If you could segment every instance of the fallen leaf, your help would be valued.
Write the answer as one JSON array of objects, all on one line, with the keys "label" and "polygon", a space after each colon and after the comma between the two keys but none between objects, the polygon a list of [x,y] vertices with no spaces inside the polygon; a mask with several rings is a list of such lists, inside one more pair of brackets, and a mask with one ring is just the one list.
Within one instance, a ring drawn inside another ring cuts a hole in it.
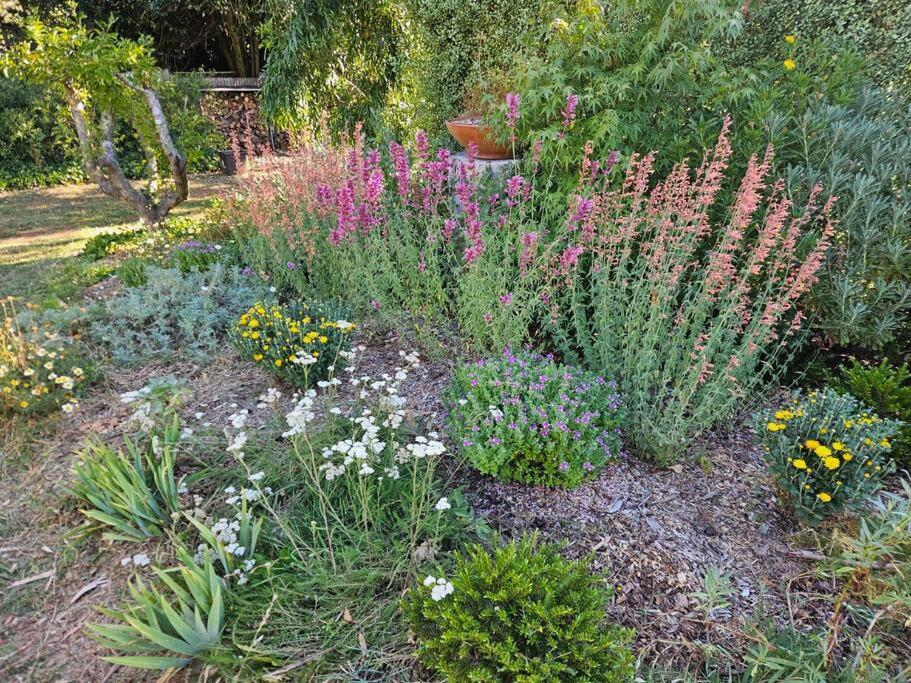
[{"label": "fallen leaf", "polygon": [[47,570],[47,571],[15,581],[9,584],[9,588],[14,588],[45,579],[51,579],[54,575],[54,570]]},{"label": "fallen leaf", "polygon": [[350,624],[353,623],[353,619],[348,608],[345,608],[342,614],[342,620],[346,623]]},{"label": "fallen leaf", "polygon": [[358,632],[358,640],[360,648],[362,653],[366,653],[368,650],[366,639],[363,632]]},{"label": "fallen leaf", "polygon": [[610,514],[614,514],[620,510],[623,506],[625,502],[625,498],[618,498],[611,503],[608,507],[606,511]]},{"label": "fallen leaf", "polygon": [[108,583],[105,575],[102,575],[87,583],[80,588],[71,599],[71,606],[86,594]]}]

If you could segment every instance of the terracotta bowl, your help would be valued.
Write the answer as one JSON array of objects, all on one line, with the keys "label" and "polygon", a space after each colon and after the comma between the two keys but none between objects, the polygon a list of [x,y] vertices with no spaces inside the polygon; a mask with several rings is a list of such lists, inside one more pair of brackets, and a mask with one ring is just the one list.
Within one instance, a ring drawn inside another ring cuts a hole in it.
[{"label": "terracotta bowl", "polygon": [[489,128],[480,124],[477,120],[469,119],[455,119],[446,122],[447,129],[453,137],[458,142],[467,150],[470,143],[474,142],[477,147],[476,158],[486,160],[511,159],[513,155],[511,146],[497,143],[493,141]]}]

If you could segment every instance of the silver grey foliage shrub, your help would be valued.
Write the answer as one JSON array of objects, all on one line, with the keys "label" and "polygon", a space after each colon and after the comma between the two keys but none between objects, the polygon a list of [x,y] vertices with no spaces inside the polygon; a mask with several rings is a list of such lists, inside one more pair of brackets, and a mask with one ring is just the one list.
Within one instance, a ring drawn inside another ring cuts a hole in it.
[{"label": "silver grey foliage shrub", "polygon": [[148,267],[148,282],[143,286],[128,289],[107,303],[102,318],[92,323],[89,328],[90,337],[108,348],[114,361],[126,365],[176,357],[187,358],[196,362],[206,362],[223,342],[226,331],[237,315],[254,301],[265,298],[264,288],[254,276],[245,276],[236,269],[228,269],[219,263],[206,272],[182,274],[179,270]]},{"label": "silver grey foliage shrub", "polygon": [[825,100],[813,104],[800,118],[772,117],[768,123],[779,154],[790,161],[784,172],[787,193],[802,206],[810,187],[819,183],[826,194],[837,197],[834,214],[839,226],[834,249],[813,293],[814,327],[835,343],[880,348],[907,334],[911,312],[911,108],[877,89],[867,88],[848,106],[837,106]]}]

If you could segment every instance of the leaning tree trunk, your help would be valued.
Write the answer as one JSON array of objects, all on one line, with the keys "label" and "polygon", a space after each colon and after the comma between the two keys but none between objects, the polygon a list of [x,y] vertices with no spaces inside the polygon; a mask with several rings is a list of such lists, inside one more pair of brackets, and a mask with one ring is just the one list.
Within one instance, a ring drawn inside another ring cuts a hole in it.
[{"label": "leaning tree trunk", "polygon": [[[161,223],[171,209],[186,199],[188,195],[187,163],[185,158],[177,149],[172,140],[165,116],[156,92],[152,89],[133,83],[127,75],[122,74],[118,77],[125,85],[142,96],[153,121],[159,145],[167,160],[173,186],[158,194],[150,183],[149,191],[143,192],[135,188],[121,168],[114,144],[114,119],[110,112],[101,112],[99,129],[100,141],[87,120],[85,104],[74,87],[66,86],[68,107],[76,129],[80,153],[85,171],[104,193],[119,200],[134,209],[138,214],[142,223],[147,226],[155,226]],[[151,170],[157,173],[157,161]]]}]

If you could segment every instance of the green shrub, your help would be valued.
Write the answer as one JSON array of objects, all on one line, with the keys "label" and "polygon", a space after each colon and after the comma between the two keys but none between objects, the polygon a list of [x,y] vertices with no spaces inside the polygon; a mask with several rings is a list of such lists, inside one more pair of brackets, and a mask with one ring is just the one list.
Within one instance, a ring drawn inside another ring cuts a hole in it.
[{"label": "green shrub", "polygon": [[285,129],[317,128],[324,117],[334,132],[344,131],[363,121],[373,133],[381,129],[380,116],[387,94],[399,70],[400,20],[396,3],[378,3],[373,0],[352,0],[342,3],[322,3],[312,6],[284,0],[273,5],[262,28],[263,44],[267,56],[262,91],[262,110],[264,115]]},{"label": "green shrub", "polygon": [[902,423],[880,418],[852,396],[827,389],[795,398],[790,406],[764,412],[759,416],[757,430],[763,443],[768,465],[798,516],[810,522],[818,522],[826,515],[859,508],[880,485],[883,477],[895,467],[890,459],[891,440]]},{"label": "green shrub", "polygon": [[148,280],[146,261],[139,257],[129,257],[122,262],[116,269],[115,273],[124,285],[129,288],[134,288],[141,287],[147,284]]},{"label": "green shrub", "polygon": [[868,71],[879,86],[898,93],[906,100],[911,98],[911,48],[907,40],[907,26],[911,24],[911,6],[903,0],[879,0],[872,2],[861,0],[808,0],[796,3],[788,0],[765,0],[750,4],[745,27],[730,52],[731,61],[749,66],[774,52],[784,33],[794,35],[799,40],[820,39],[837,49],[847,44],[861,49],[868,64]]},{"label": "green shrub", "polygon": [[179,353],[197,362],[207,362],[218,348],[233,321],[250,301],[262,297],[263,289],[254,279],[216,264],[209,272],[182,274],[176,269],[148,268],[148,284],[130,289],[105,304],[105,316],[89,326],[89,334],[95,340],[106,345],[115,361],[128,365],[155,359],[171,358]]},{"label": "green shrub", "polygon": [[633,655],[627,647],[633,633],[627,629],[602,625],[608,593],[589,572],[584,561],[567,562],[551,547],[540,545],[534,537],[526,537],[490,551],[476,545],[455,556],[455,567],[450,580],[428,576],[421,586],[412,589],[402,602],[405,615],[420,644],[417,656],[447,680],[460,681],[629,681],[633,675]]},{"label": "green shrub", "polygon": [[770,115],[768,126],[773,132],[785,176],[787,195],[798,204],[804,201],[815,184],[822,184],[825,193],[838,198],[832,212],[839,225],[838,244],[813,290],[810,303],[815,312],[813,325],[833,343],[879,349],[908,333],[911,310],[911,133],[911,110],[880,91],[866,89],[845,106],[822,100],[796,116]]},{"label": "green shrub", "polygon": [[20,189],[80,180],[85,178],[78,160],[74,158],[75,137],[66,124],[63,102],[55,98],[49,89],[0,76],[0,191]]},{"label": "green shrub", "polygon": [[843,368],[833,381],[835,387],[852,395],[879,415],[901,421],[905,423],[893,442],[891,456],[902,466],[911,468],[911,374],[907,363],[900,366],[892,366],[887,359],[883,359],[879,365],[865,365],[852,358],[851,365]]},{"label": "green shrub", "polygon": [[561,365],[550,358],[526,353],[514,354],[508,350],[500,357],[458,367],[454,374],[447,400],[452,437],[475,469],[494,477],[534,484],[575,486],[597,474],[609,460],[616,458],[620,451],[619,427],[624,420],[616,382],[578,369]]},{"label": "green shrub", "polygon": [[179,425],[176,417],[155,437],[155,441],[142,446],[125,438],[126,454],[118,452],[102,443],[95,444],[82,452],[74,468],[76,480],[72,488],[73,493],[90,506],[82,511],[89,519],[113,530],[104,533],[104,538],[111,540],[140,541],[148,537],[160,535],[164,529],[169,528],[180,511],[178,487],[174,472],[174,447],[179,439]]},{"label": "green shrub", "polygon": [[133,603],[117,610],[98,608],[102,613],[117,622],[113,624],[89,624],[88,628],[93,638],[102,646],[123,654],[101,657],[106,661],[123,666],[146,669],[161,669],[180,668],[190,663],[195,658],[218,645],[225,622],[225,582],[217,575],[207,553],[201,567],[185,551],[178,554],[178,567],[167,570],[152,568],[161,585],[147,587],[138,576],[129,586]]},{"label": "green shrub", "polygon": [[140,238],[144,233],[139,230],[129,230],[120,232],[106,232],[98,234],[89,239],[83,247],[82,255],[92,260],[99,260],[109,255],[115,250],[117,246],[131,244]]},{"label": "green shrub", "polygon": [[289,305],[271,304],[257,302],[241,315],[232,329],[231,338],[239,353],[296,386],[307,389],[316,381],[322,380],[330,374],[329,368],[339,366],[350,345],[349,336],[356,326],[341,318],[341,310],[319,303]]},{"label": "green shrub", "polygon": [[221,246],[212,243],[195,240],[190,240],[177,244],[171,253],[171,259],[176,267],[183,273],[194,271],[203,272],[208,270],[218,259]]},{"label": "green shrub", "polygon": [[402,42],[404,67],[390,96],[384,117],[389,122],[410,131],[422,128],[434,134],[444,132],[443,121],[465,112],[472,96],[490,94],[497,76],[502,75],[531,51],[529,38],[539,24],[545,0],[518,2],[514,0],[404,0],[401,4],[408,21],[403,23],[404,37]]},{"label": "green shrub", "polygon": [[[516,63],[510,76],[521,101],[517,132],[522,143],[531,146],[543,139],[544,168],[553,162],[561,176],[570,182],[578,173],[579,150],[590,140],[593,159],[604,159],[611,150],[645,153],[660,149],[664,171],[683,157],[709,146],[731,99],[750,96],[750,76],[743,71],[727,68],[721,60],[726,38],[739,30],[739,16],[735,4],[724,0],[700,0],[684,3],[661,0],[602,2],[595,0],[579,0],[564,8],[557,4],[549,7],[550,21],[540,22],[533,38],[535,53]],[[569,96],[579,97],[571,116],[564,115]],[[499,120],[498,128],[503,136],[509,133]]]}]

